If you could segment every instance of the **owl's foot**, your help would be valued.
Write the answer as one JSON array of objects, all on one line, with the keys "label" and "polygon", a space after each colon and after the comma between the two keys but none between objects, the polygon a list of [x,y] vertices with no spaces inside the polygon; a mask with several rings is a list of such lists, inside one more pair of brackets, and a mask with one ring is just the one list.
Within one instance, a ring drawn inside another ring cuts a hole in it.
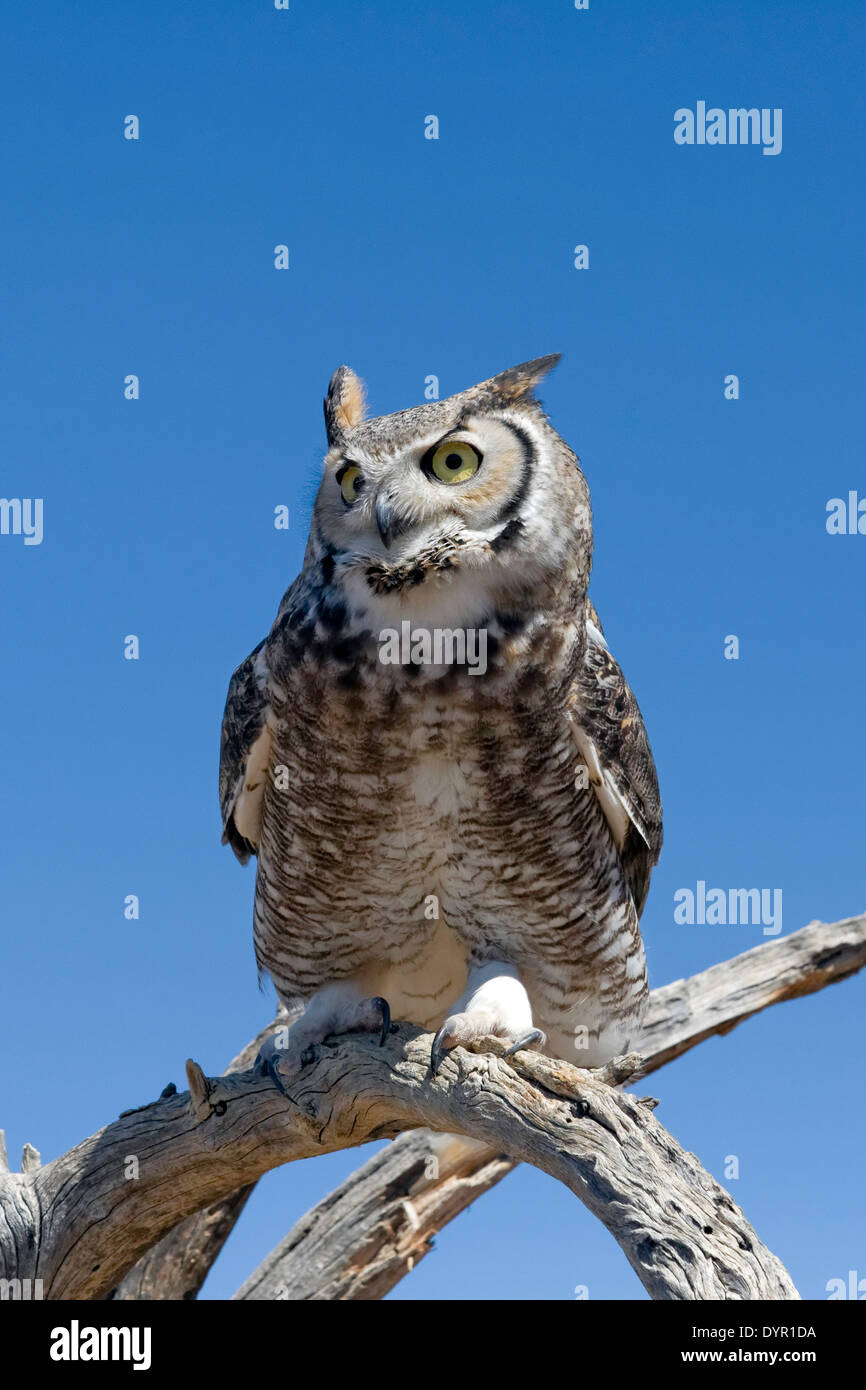
[{"label": "owl's foot", "polygon": [[547,1043],[547,1037],[541,1029],[533,1028],[530,1032],[507,1048],[502,1056],[508,1057],[520,1050],[534,1048],[542,1051]]},{"label": "owl's foot", "polygon": [[[494,1037],[509,1041],[513,1035],[494,1024],[488,1015],[480,1011],[474,1014],[463,1013],[451,1016],[437,1033],[431,1049],[431,1071],[435,1074],[445,1053],[457,1046],[467,1046],[483,1037]],[[540,1029],[532,1028],[513,1041],[502,1055],[507,1058],[520,1050],[534,1047],[540,1050],[546,1046],[546,1036]]]},{"label": "owl's foot", "polygon": [[278,1029],[265,1040],[254,1063],[254,1070],[261,1075],[267,1075],[284,1094],[286,1085],[296,1078],[304,1066],[315,1060],[315,1047],[329,1037],[359,1031],[378,1033],[381,1047],[391,1031],[391,1017],[389,1004],[383,997],[360,998],[345,987],[331,986],[313,997],[302,1016],[289,1029]]},{"label": "owl's foot", "polygon": [[529,998],[515,968],[504,964],[489,962],[470,971],[469,985],[457,1005],[463,1008],[449,1016],[436,1035],[431,1051],[431,1072],[435,1074],[445,1053],[457,1046],[466,1046],[486,1036],[496,1037],[508,1043],[507,1056],[525,1047],[546,1045],[545,1035],[533,1026]]}]

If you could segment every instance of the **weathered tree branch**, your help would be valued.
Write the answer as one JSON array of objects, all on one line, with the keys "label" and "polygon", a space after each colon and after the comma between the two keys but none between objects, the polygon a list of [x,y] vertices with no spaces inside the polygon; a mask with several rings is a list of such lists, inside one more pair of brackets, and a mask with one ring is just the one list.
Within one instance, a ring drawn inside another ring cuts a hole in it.
[{"label": "weathered tree branch", "polygon": [[[172,1229],[142,1256],[108,1297],[124,1301],[151,1300],[190,1300],[196,1297],[241,1213],[254,1187],[254,1183],[235,1191],[212,1205],[194,1213]],[[300,1011],[290,1014],[280,1005],[275,1017],[234,1057],[225,1070],[225,1076],[251,1069],[263,1040],[278,1026],[287,1026]]]},{"label": "weathered tree branch", "polygon": [[137,1262],[109,1297],[126,1301],[178,1299],[189,1300],[195,1299],[213,1265],[241,1214],[256,1184],[252,1182],[188,1217],[175,1226]]},{"label": "weathered tree branch", "polygon": [[675,981],[652,992],[639,1049],[647,1057],[644,1072],[655,1070],[715,1034],[725,1035],[745,1019],[770,1006],[807,995],[851,977],[866,965],[866,913],[829,924],[815,922],[786,937],[762,944],[684,980]]},{"label": "weathered tree branch", "polygon": [[[515,1168],[516,1161],[480,1142],[460,1136],[422,1129],[406,1131],[353,1173],[343,1184],[306,1214],[233,1296],[237,1300],[379,1300],[432,1249],[434,1234]],[[611,1084],[618,1084],[618,1075],[603,1076]],[[622,1079],[633,1074],[630,1066]]]},{"label": "weathered tree branch", "polygon": [[[269,1081],[249,1073],[211,1080],[189,1062],[190,1096],[173,1096],[123,1118],[36,1173],[10,1175],[0,1187],[7,1236],[2,1245],[5,1278],[42,1278],[47,1298],[100,1298],[147,1247],[194,1207],[208,1205],[281,1163],[354,1145],[420,1125],[485,1141],[561,1180],[600,1218],[618,1241],[649,1292],[655,1298],[789,1299],[799,1297],[781,1263],[764,1247],[730,1197],[654,1119],[648,1106],[569,1064],[523,1052],[506,1062],[493,1051],[475,1054],[457,1048],[434,1079],[429,1072],[431,1035],[402,1024],[381,1048],[368,1037],[350,1037],[323,1048],[284,1098]],[[139,1161],[136,1178],[124,1177],[131,1155]]]},{"label": "weathered tree branch", "polygon": [[430,1251],[436,1232],[514,1169],[514,1160],[482,1143],[457,1135],[421,1129],[405,1132],[355,1171],[348,1180],[304,1216],[234,1295],[236,1300],[379,1300]]},{"label": "weathered tree branch", "polygon": [[[191,1069],[199,1114],[192,1113],[186,1096],[173,1096],[126,1117],[40,1170],[0,1177],[0,1249],[5,1277],[42,1277],[48,1297],[103,1297],[136,1258],[196,1208],[211,1206],[281,1162],[382,1137],[419,1125],[473,1138],[556,1175],[576,1192],[613,1232],[654,1297],[797,1297],[786,1274],[746,1226],[741,1213],[691,1156],[685,1155],[638,1101],[567,1065],[524,1052],[509,1063],[457,1050],[434,1081],[428,1076],[429,1038],[403,1026],[381,1051],[365,1039],[343,1039],[303,1072],[288,1103],[267,1083],[246,1074],[207,1082]],[[815,926],[745,954],[745,974],[729,1010],[718,1006],[723,977],[736,963],[718,966],[709,991],[695,980],[666,987],[668,1007],[704,1009],[697,1018],[655,1022],[655,1062],[648,1058],[647,1070],[770,1003],[814,990],[859,968],[866,952],[866,918],[828,927]],[[141,1163],[138,1179],[124,1177],[125,1160],[133,1154]],[[660,1193],[671,1208],[660,1211]]]},{"label": "weathered tree branch", "polygon": [[[271,1298],[345,1300],[380,1299],[430,1251],[435,1233],[508,1173],[515,1163],[490,1147],[453,1135],[447,1146],[447,1162],[442,1155],[442,1137],[425,1130],[404,1132],[383,1152],[374,1156],[301,1219],[237,1292],[236,1299]],[[642,1046],[644,1076],[715,1034],[725,1034],[745,1018],[773,1004],[811,992],[848,977],[866,964],[866,915],[831,924],[814,923],[791,936],[763,944],[685,980],[652,991]],[[167,1266],[152,1297],[181,1297],[172,1278],[174,1265]]]}]

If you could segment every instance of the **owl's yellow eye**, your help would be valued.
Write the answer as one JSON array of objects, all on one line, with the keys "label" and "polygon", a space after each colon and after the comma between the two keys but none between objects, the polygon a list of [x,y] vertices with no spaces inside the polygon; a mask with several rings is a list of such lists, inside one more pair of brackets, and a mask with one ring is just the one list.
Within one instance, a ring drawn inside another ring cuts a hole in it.
[{"label": "owl's yellow eye", "polygon": [[446,483],[462,483],[474,476],[480,466],[481,456],[473,446],[465,442],[447,441],[438,446],[432,454],[429,461],[430,472],[439,480]]},{"label": "owl's yellow eye", "polygon": [[364,479],[360,468],[353,464],[349,464],[338,475],[342,498],[346,504],[351,505],[357,500],[364,487]]}]

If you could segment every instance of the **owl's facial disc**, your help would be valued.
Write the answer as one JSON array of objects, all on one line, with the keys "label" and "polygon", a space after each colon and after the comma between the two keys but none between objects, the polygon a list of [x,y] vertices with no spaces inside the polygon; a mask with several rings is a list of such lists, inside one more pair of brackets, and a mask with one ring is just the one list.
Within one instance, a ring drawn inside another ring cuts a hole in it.
[{"label": "owl's facial disc", "polygon": [[387,566],[403,566],[412,555],[428,556],[432,547],[451,551],[448,567],[454,569],[463,559],[474,566],[492,554],[490,547],[507,523],[513,519],[527,493],[537,451],[529,430],[517,421],[487,414],[463,419],[446,433],[414,440],[407,446],[376,457],[371,450],[366,457],[362,437],[346,456],[333,460],[321,496],[325,534],[343,550],[354,554],[359,563],[373,559]]}]

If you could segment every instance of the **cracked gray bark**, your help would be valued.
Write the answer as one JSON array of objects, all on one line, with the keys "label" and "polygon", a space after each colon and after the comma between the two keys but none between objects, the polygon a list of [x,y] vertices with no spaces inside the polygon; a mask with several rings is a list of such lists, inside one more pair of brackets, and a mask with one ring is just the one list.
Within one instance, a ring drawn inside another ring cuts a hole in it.
[{"label": "cracked gray bark", "polygon": [[478,1142],[456,1135],[422,1130],[407,1131],[365,1163],[328,1197],[306,1213],[235,1294],[235,1300],[317,1300],[336,1301],[380,1299],[432,1249],[433,1238],[440,1229],[514,1169],[514,1160]]},{"label": "cracked gray bark", "polygon": [[[146,1252],[108,1297],[119,1301],[158,1300],[190,1300],[195,1299],[255,1187],[253,1183],[231,1193],[216,1203],[186,1218]],[[280,1005],[274,1018],[230,1062],[223,1074],[228,1075],[247,1070],[252,1066],[262,1042],[276,1027],[290,1024],[297,1013],[290,1014]]]},{"label": "cracked gray bark", "polygon": [[[403,1025],[380,1051],[369,1039],[348,1038],[324,1048],[294,1086],[288,1102],[268,1083],[247,1073],[210,1081],[190,1066],[191,1096],[173,1096],[130,1114],[40,1170],[0,1176],[0,1267],[4,1278],[42,1277],[47,1297],[104,1298],[138,1257],[194,1211],[217,1204],[276,1164],[422,1126],[475,1139],[515,1161],[527,1161],[565,1182],[611,1230],[653,1298],[797,1298],[796,1290],[777,1259],[762,1245],[730,1198],[651,1116],[647,1107],[591,1073],[528,1052],[506,1062],[494,1055],[452,1054],[435,1080],[428,1073],[430,1037]],[[829,928],[815,925],[789,938],[757,948],[734,961],[658,992],[664,1007],[686,1015],[667,1022],[651,1013],[647,1035],[657,1050],[645,1071],[715,1032],[725,1032],[749,1012],[818,988],[860,969],[866,952],[866,918],[856,918]],[[142,1172],[136,1182],[124,1178],[125,1155],[139,1154]],[[732,994],[727,1010],[719,1001],[722,985]]]},{"label": "cracked gray bark", "polygon": [[[492,1038],[485,1053],[455,1049],[432,1079],[428,1070],[432,1035],[402,1024],[381,1048],[371,1038],[354,1036],[323,1046],[284,1098],[269,1081],[249,1072],[213,1079],[188,1062],[189,1094],[171,1096],[124,1117],[35,1173],[7,1175],[0,1183],[0,1266],[3,1278],[42,1278],[46,1298],[99,1299],[107,1293],[145,1250],[191,1211],[211,1204],[281,1163],[385,1137],[419,1126],[478,1139],[542,1170],[566,1184],[611,1231],[653,1299],[795,1299],[799,1296],[781,1263],[761,1242],[731,1198],[652,1116],[649,1105],[624,1093],[594,1073],[525,1051],[506,1061]],[[124,1176],[130,1154],[139,1157],[139,1174],[133,1181]]]}]

